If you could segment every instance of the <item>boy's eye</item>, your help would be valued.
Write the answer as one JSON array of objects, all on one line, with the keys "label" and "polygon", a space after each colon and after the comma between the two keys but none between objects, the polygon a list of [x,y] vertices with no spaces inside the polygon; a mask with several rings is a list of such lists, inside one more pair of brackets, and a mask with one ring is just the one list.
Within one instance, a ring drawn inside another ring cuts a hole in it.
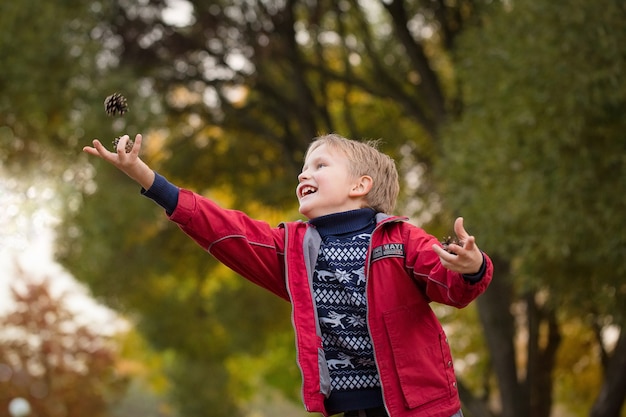
[{"label": "boy's eye", "polygon": [[317,166],[318,170],[319,169],[326,166],[327,165],[323,163],[319,163]]}]

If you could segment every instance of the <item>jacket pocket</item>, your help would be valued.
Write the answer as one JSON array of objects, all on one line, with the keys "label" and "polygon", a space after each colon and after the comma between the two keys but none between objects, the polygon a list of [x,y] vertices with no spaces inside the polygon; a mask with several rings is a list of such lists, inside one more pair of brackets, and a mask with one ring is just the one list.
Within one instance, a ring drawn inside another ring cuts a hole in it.
[{"label": "jacket pocket", "polygon": [[406,406],[410,408],[415,408],[444,397],[450,397],[452,389],[451,385],[454,381],[449,381],[450,355],[446,342],[446,337],[436,317],[428,305],[424,303],[417,303],[398,308],[384,313],[384,320],[393,355],[394,364],[400,383]]}]

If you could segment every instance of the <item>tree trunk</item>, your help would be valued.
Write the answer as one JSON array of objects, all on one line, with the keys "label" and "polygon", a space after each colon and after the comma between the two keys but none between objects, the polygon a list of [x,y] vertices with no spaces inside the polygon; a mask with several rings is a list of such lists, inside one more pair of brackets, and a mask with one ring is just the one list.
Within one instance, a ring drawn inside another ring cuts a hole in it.
[{"label": "tree trunk", "polygon": [[491,356],[491,360],[498,383],[502,406],[502,412],[501,417],[526,417],[521,407],[524,402],[520,398],[521,387],[518,382],[515,358],[515,350],[514,343],[515,327],[514,318],[509,309],[513,300],[513,291],[510,273],[510,265],[508,261],[503,259],[494,257],[494,278],[486,292],[476,300],[480,320],[483,326],[487,345]]},{"label": "tree trunk", "polygon": [[[526,415],[537,417],[550,417],[553,400],[553,381],[552,376],[556,361],[556,355],[561,339],[561,335],[555,313],[547,307],[538,306],[535,299],[537,293],[533,292],[527,296],[527,314],[529,339],[528,346],[527,374],[524,391],[527,396],[528,402],[523,405],[526,409]],[[547,334],[540,334],[544,324]]]},{"label": "tree trunk", "polygon": [[626,397],[626,333],[622,325],[619,338],[612,355],[611,356],[600,393],[593,406],[590,413],[590,417],[619,417]]}]

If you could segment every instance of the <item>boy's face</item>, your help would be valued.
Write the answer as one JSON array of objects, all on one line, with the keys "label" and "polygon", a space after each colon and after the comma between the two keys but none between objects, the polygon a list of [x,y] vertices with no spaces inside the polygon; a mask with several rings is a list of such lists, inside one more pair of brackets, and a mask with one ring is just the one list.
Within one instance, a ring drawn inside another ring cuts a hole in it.
[{"label": "boy's face", "polygon": [[361,181],[350,174],[350,160],[341,152],[323,144],[312,150],[306,158],[302,171],[298,178],[299,183],[296,189],[296,193],[300,204],[299,212],[310,219],[329,214],[362,208],[364,196],[361,190],[362,186]]}]

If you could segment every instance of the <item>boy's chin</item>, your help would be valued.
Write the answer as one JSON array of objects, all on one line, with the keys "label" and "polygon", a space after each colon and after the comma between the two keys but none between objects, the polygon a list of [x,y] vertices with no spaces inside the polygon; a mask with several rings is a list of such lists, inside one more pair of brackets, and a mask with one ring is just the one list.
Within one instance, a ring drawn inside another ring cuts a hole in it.
[{"label": "boy's chin", "polygon": [[308,219],[313,219],[321,216],[325,214],[318,209],[312,208],[314,207],[308,207],[305,203],[304,205],[300,205],[299,209],[299,213]]},{"label": "boy's chin", "polygon": [[311,215],[310,211],[305,208],[301,207],[299,209],[299,213],[308,219],[310,219],[315,218]]}]

